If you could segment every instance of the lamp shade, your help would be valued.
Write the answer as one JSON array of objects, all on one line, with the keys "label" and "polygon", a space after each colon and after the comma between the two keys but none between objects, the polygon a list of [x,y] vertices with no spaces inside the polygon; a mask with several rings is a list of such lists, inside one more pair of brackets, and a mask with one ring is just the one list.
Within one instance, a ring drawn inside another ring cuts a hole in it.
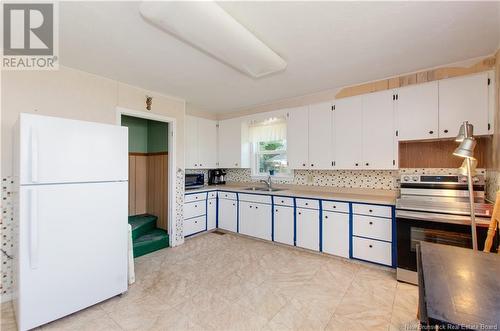
[{"label": "lamp shade", "polygon": [[453,153],[456,157],[457,156],[465,158],[469,158],[474,159],[474,155],[473,155],[476,144],[476,140],[473,138],[464,138],[463,140]]},{"label": "lamp shade", "polygon": [[466,120],[460,127],[459,132],[456,138],[455,137],[455,141],[460,142],[461,142],[466,138],[472,137],[473,135],[473,125],[469,123]]},{"label": "lamp shade", "polygon": [[[461,165],[458,169],[458,173],[462,175],[467,176],[468,174],[467,163],[467,159],[464,159]],[[476,175],[476,170],[478,163],[477,159],[471,159],[471,165],[470,163],[471,169],[470,167],[471,175],[474,176]]]}]

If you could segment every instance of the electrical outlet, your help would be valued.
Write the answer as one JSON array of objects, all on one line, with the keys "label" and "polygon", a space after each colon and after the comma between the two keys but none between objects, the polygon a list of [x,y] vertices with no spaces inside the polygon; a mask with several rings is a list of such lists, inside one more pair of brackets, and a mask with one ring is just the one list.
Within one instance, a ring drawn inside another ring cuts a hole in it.
[{"label": "electrical outlet", "polygon": [[312,174],[307,174],[306,176],[306,180],[308,184],[314,183],[313,182],[314,179]]}]

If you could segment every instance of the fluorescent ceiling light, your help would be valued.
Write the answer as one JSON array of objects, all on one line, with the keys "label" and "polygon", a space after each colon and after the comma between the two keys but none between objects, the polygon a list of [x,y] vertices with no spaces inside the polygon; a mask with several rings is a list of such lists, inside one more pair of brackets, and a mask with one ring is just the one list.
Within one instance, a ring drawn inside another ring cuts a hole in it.
[{"label": "fluorescent ceiling light", "polygon": [[256,78],[262,77],[285,69],[287,65],[284,60],[213,1],[142,1],[140,8],[140,12],[145,19],[156,26],[199,49],[241,72]]}]

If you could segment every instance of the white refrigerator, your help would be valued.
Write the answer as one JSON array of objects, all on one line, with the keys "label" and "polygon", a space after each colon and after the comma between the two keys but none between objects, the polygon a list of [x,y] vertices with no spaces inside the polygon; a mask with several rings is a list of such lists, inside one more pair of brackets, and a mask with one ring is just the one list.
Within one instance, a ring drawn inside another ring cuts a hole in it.
[{"label": "white refrigerator", "polygon": [[127,291],[128,199],[128,131],[125,127],[28,114],[21,114],[15,130],[14,145],[14,167],[16,186],[15,229],[14,304],[18,327],[21,331],[30,329],[62,317]]}]

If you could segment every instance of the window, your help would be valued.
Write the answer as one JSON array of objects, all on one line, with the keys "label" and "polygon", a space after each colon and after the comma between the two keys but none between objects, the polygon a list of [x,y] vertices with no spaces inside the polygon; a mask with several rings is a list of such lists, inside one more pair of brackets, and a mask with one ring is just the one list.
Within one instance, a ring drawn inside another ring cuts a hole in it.
[{"label": "window", "polygon": [[272,118],[259,123],[253,123],[250,127],[250,140],[252,144],[252,159],[253,163],[252,172],[252,176],[266,176],[270,174],[279,177],[291,176],[291,172],[287,164],[286,122],[284,119],[276,118]]}]

